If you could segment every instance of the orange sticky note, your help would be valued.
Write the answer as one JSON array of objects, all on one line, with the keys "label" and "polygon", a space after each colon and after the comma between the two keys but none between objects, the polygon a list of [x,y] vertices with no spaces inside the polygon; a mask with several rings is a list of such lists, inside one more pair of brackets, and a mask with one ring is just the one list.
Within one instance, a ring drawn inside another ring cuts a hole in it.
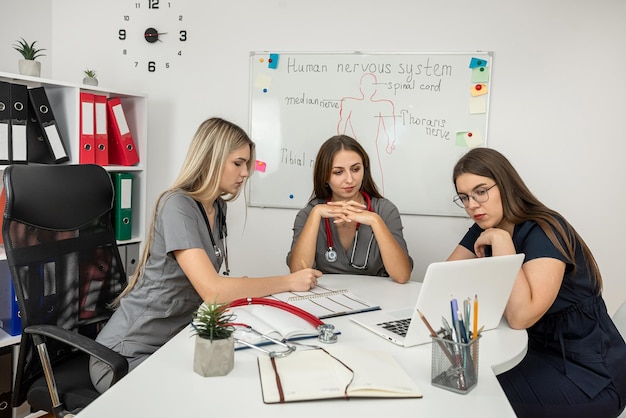
[{"label": "orange sticky note", "polygon": [[488,89],[486,84],[476,84],[471,87],[471,95],[473,96],[477,96],[484,95],[488,93]]}]

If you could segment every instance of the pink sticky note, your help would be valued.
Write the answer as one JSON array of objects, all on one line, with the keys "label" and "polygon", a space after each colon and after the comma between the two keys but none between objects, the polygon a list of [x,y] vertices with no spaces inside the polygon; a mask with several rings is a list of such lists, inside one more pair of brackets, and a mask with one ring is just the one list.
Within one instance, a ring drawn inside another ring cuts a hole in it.
[{"label": "pink sticky note", "polygon": [[255,163],[255,170],[261,172],[265,172],[266,170],[266,163],[262,161],[256,160]]}]

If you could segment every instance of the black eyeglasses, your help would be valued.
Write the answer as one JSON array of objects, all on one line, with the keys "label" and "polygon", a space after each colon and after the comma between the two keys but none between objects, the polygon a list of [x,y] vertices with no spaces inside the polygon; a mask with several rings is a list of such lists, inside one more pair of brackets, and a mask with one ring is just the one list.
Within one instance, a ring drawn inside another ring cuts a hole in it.
[{"label": "black eyeglasses", "polygon": [[471,197],[475,202],[479,203],[483,203],[489,200],[489,196],[488,191],[498,184],[494,184],[487,188],[482,187],[474,190],[474,192],[468,195],[466,194],[459,194],[453,198],[453,202],[458,206],[462,208],[468,208],[470,201]]}]

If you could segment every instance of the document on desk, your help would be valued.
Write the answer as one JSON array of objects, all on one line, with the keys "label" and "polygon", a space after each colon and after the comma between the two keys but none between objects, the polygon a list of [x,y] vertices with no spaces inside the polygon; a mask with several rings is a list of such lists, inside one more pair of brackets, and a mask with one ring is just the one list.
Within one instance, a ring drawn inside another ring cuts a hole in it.
[{"label": "document on desk", "polygon": [[322,319],[364,312],[382,309],[377,305],[363,299],[354,294],[347,289],[333,289],[319,285],[306,292],[286,292],[274,294],[271,297],[296,306]]},{"label": "document on desk", "polygon": [[[291,313],[275,307],[264,305],[246,305],[232,308],[229,309],[235,316],[234,323],[250,326],[256,331],[262,334],[269,336],[278,340],[294,340],[317,337],[319,333],[316,328],[306,320]],[[254,332],[248,330],[244,327],[238,325],[233,335],[235,338],[257,346],[272,343]],[[235,349],[249,348],[243,344],[235,343]]]},{"label": "document on desk", "polygon": [[327,399],[372,398],[422,398],[421,391],[391,354],[381,351],[369,350],[348,346],[336,346],[307,350],[298,350],[285,357],[277,358],[261,355],[257,358],[263,399],[265,404]]}]

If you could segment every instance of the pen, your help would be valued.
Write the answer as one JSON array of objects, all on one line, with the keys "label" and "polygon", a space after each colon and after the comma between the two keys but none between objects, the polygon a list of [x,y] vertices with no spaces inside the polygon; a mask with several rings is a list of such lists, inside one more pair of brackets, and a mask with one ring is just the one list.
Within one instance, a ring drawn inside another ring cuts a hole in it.
[{"label": "pen", "polygon": [[471,310],[471,300],[471,298],[464,299],[463,304],[464,309],[463,314],[463,322],[465,333],[465,338],[466,342],[469,342],[471,338],[470,324]]},{"label": "pen", "polygon": [[469,343],[468,338],[467,329],[460,313],[458,313],[459,319],[457,322],[459,329],[459,334],[460,342],[465,343]]}]

